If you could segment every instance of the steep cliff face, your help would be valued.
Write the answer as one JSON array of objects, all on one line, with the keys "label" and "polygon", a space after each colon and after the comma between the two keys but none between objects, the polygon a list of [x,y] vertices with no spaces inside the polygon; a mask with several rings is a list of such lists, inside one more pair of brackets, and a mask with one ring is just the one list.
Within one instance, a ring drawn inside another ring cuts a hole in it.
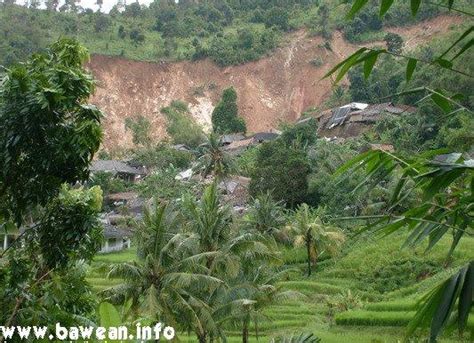
[{"label": "steep cliff face", "polygon": [[[282,46],[267,57],[244,65],[221,68],[207,60],[194,62],[156,63],[133,61],[112,57],[93,55],[88,67],[98,81],[98,87],[92,101],[106,113],[104,148],[108,150],[132,146],[131,135],[125,128],[125,118],[141,115],[149,119],[152,125],[152,135],[154,139],[163,139],[166,135],[166,120],[159,110],[174,100],[182,100],[188,103],[193,117],[206,129],[210,128],[211,113],[218,100],[223,89],[232,85],[237,90],[240,115],[246,120],[248,130],[252,132],[262,131],[277,127],[282,122],[295,121],[307,107],[320,105],[331,93],[331,80],[322,78],[331,67],[359,47],[344,41],[341,34],[336,32],[328,50],[321,37],[310,37],[302,30],[287,36]],[[428,40],[432,36],[448,30],[450,24],[459,22],[458,17],[440,17],[433,20],[410,27],[396,30],[412,47]],[[318,63],[310,63],[317,59]]]}]

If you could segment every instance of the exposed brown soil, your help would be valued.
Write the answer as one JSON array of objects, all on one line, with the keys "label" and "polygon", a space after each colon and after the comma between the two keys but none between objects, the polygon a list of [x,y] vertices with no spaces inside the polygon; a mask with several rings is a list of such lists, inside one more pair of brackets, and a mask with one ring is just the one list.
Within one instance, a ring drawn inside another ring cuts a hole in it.
[{"label": "exposed brown soil", "polygon": [[[331,50],[325,49],[322,37],[309,37],[303,29],[287,36],[283,45],[268,57],[244,65],[221,68],[208,60],[193,62],[155,63],[125,60],[121,58],[98,55],[93,56],[88,66],[98,81],[98,86],[92,102],[100,107],[106,114],[104,148],[109,151],[132,145],[131,133],[125,129],[125,118],[143,115],[151,121],[153,138],[160,139],[166,136],[166,120],[159,110],[174,100],[183,100],[189,103],[192,115],[202,125],[209,128],[211,113],[223,89],[232,85],[237,89],[239,110],[246,121],[248,130],[252,132],[265,131],[278,126],[280,122],[287,122],[296,120],[304,110],[312,106],[318,106],[330,95],[331,83],[328,79],[320,80],[332,66],[359,47],[345,42],[340,32],[336,32],[331,43]],[[412,27],[391,30],[403,36],[409,47],[425,42],[435,35],[448,30],[451,25],[461,22],[459,17],[438,17]],[[311,61],[319,56],[324,63],[317,67],[312,65]]]}]

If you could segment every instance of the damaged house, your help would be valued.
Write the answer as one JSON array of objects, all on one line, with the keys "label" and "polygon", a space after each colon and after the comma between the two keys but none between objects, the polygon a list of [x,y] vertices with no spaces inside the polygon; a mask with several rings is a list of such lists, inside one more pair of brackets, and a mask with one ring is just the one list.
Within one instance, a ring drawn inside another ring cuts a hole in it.
[{"label": "damaged house", "polygon": [[317,118],[319,125],[319,135],[326,137],[354,137],[359,135],[370,128],[375,123],[386,115],[400,115],[403,113],[413,113],[415,108],[404,105],[395,105],[390,102],[378,104],[370,104],[354,102],[328,111],[322,112]]}]

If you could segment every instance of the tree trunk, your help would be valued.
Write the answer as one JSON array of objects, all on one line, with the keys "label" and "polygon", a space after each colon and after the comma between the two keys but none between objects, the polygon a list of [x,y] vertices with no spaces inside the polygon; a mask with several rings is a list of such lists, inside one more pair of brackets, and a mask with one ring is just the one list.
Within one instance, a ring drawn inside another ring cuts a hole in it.
[{"label": "tree trunk", "polygon": [[206,343],[207,341],[206,333],[201,333],[203,334],[197,334],[198,339],[199,343]]},{"label": "tree trunk", "polygon": [[247,320],[243,320],[242,338],[242,342],[244,343],[248,343],[249,335],[249,324]]}]

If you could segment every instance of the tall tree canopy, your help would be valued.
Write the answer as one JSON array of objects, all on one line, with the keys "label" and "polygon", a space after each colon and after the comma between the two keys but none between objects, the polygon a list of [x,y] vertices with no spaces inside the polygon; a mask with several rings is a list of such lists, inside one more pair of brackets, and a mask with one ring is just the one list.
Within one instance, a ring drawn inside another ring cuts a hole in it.
[{"label": "tall tree canopy", "polygon": [[245,132],[246,128],[245,121],[241,118],[238,117],[237,94],[234,88],[231,87],[224,90],[221,100],[218,104],[214,110],[212,114],[212,120],[213,128],[214,132],[221,133],[230,133]]}]

